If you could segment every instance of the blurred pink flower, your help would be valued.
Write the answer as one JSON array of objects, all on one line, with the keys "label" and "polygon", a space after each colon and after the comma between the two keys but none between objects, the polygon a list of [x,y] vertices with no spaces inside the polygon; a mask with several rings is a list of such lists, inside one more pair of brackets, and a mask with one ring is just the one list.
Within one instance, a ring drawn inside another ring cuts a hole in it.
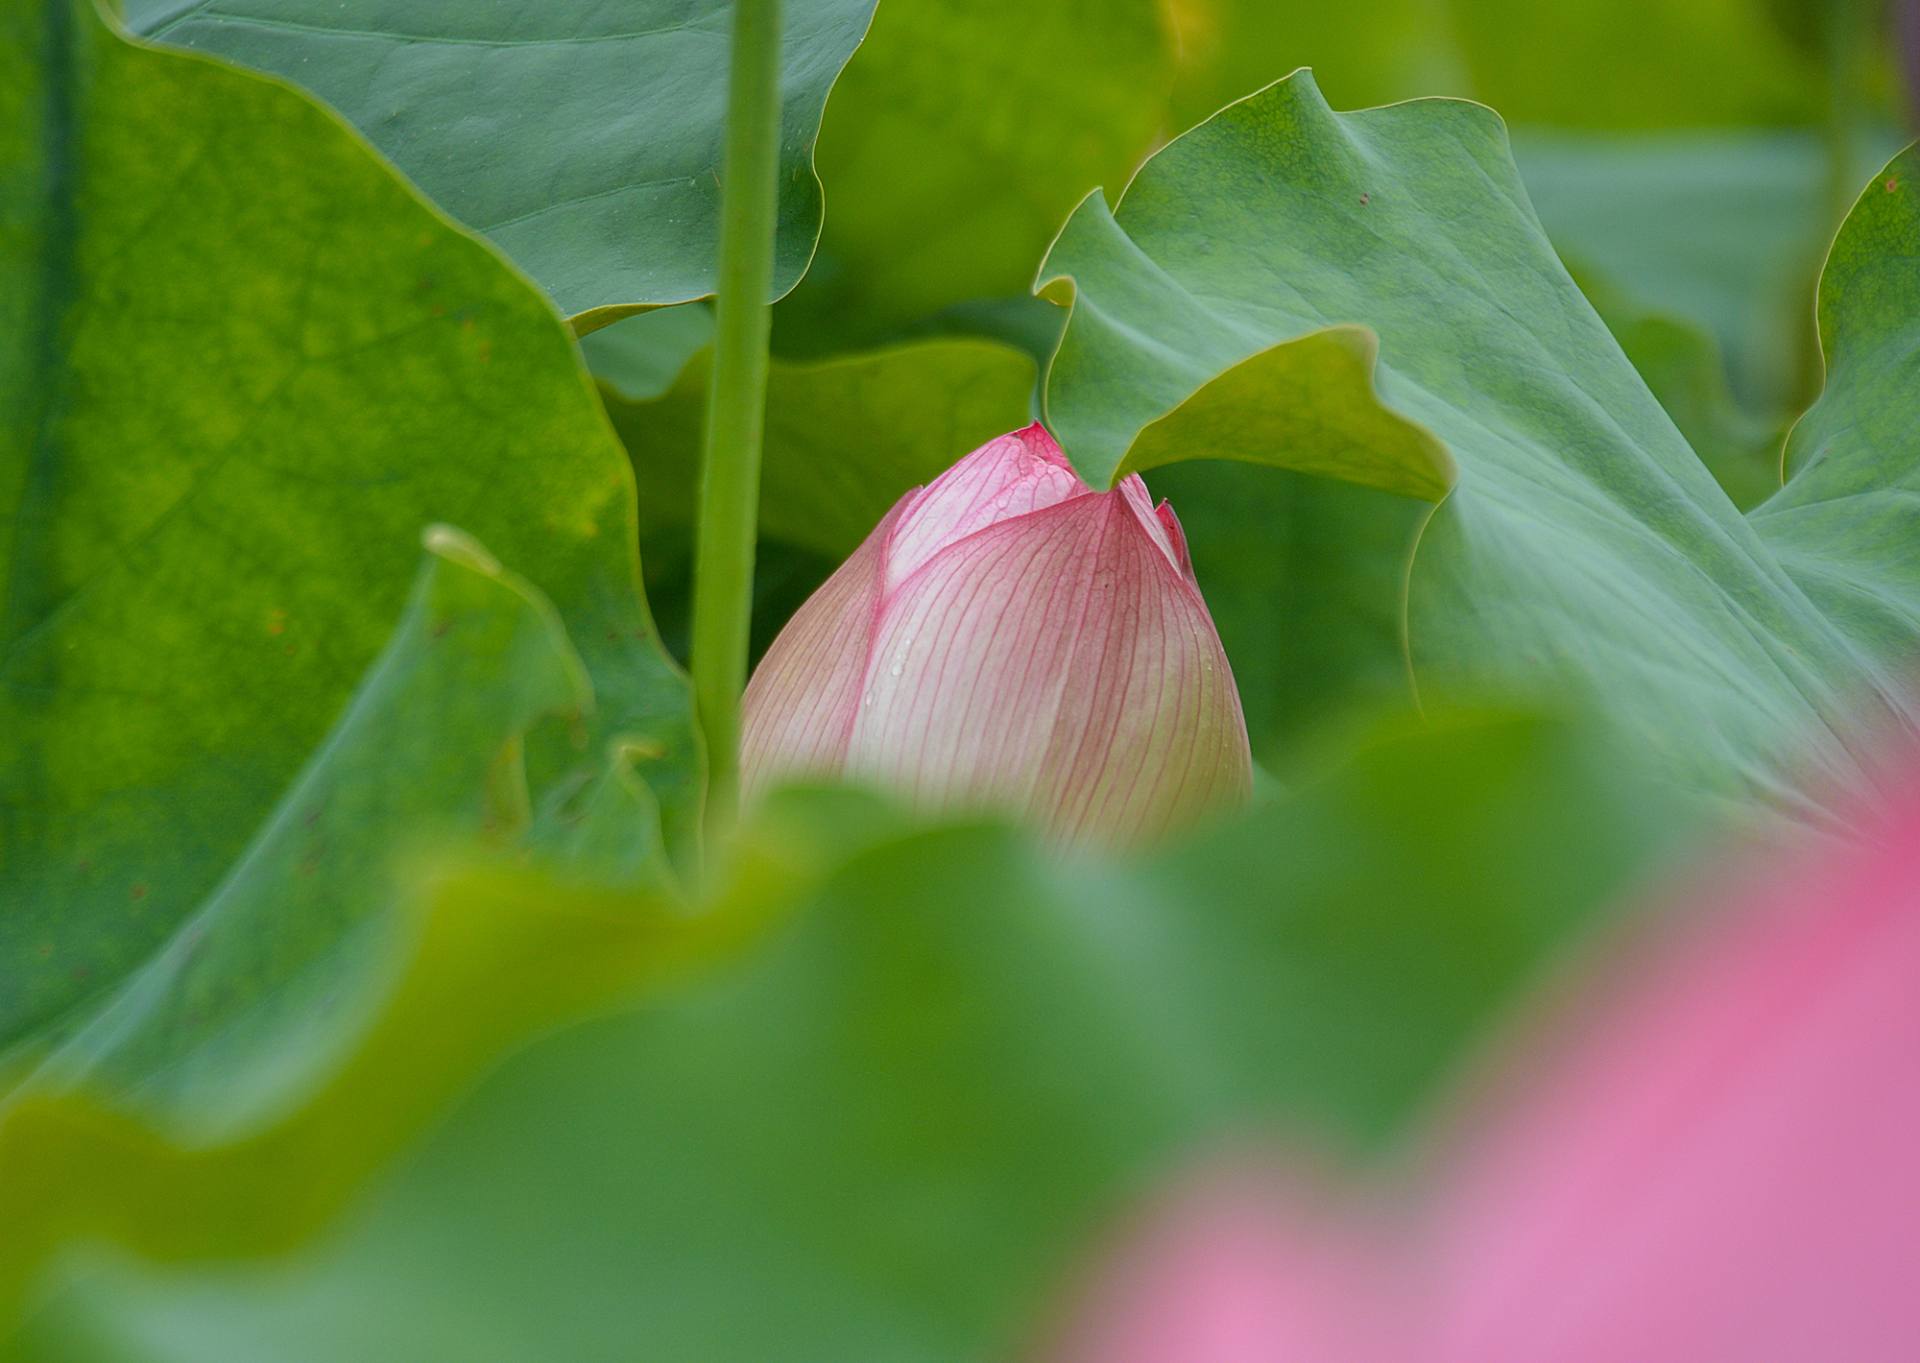
[{"label": "blurred pink flower", "polygon": [[1920,1358],[1920,797],[1910,783],[1860,837],[1740,871],[1712,894],[1716,912],[1683,915],[1628,954],[1610,953],[1543,1046],[1537,1039],[1472,1098],[1414,1203],[1394,1208],[1275,1167],[1223,1166],[1173,1192],[1098,1276],[1053,1358],[1058,1363],[1903,1363]]},{"label": "blurred pink flower", "polygon": [[929,807],[998,807],[1019,810],[1067,840],[1114,844],[1161,832],[1250,793],[1251,763],[1244,721],[1229,666],[1194,578],[1180,525],[1165,502],[1155,508],[1139,476],[1099,494],[1082,483],[1048,433],[1037,424],[990,442],[897,502],[864,543],[790,620],[753,675],[744,701],[743,774],[748,799],[785,776],[848,774],[872,780]]}]

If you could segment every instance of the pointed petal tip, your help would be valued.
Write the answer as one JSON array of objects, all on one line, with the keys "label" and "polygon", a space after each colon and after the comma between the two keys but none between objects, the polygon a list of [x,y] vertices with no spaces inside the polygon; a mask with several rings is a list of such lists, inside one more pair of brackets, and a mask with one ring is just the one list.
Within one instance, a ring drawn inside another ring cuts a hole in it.
[{"label": "pointed petal tip", "polygon": [[1134,520],[1167,560],[1190,584],[1193,579],[1184,533],[1169,504],[1163,499],[1156,507],[1143,479],[1136,473],[1123,478],[1110,495],[1124,501],[1133,514]]},{"label": "pointed petal tip", "polygon": [[1058,443],[1043,424],[1037,420],[1004,438],[1019,440],[1031,454],[1057,467],[1070,470],[1072,466]]}]

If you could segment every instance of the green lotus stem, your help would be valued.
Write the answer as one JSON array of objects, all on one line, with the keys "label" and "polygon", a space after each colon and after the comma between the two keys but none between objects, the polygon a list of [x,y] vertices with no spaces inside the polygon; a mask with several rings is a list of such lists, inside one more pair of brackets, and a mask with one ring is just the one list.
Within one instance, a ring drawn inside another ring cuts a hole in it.
[{"label": "green lotus stem", "polygon": [[709,767],[708,818],[710,832],[718,833],[733,821],[738,801],[739,707],[746,674],[768,356],[769,313],[776,212],[776,163],[779,132],[779,0],[734,0],[726,141],[723,171],[714,354],[704,435],[691,651],[696,710],[706,741]]}]

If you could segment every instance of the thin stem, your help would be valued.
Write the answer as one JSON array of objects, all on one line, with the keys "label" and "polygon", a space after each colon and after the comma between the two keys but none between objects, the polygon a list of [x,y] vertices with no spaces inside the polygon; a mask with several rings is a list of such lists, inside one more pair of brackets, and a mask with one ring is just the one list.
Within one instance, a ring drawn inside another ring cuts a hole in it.
[{"label": "thin stem", "polygon": [[705,426],[691,648],[696,711],[706,738],[709,766],[708,821],[710,834],[722,833],[736,815],[739,783],[740,698],[746,676],[768,355],[769,311],[776,212],[776,171],[778,140],[779,0],[734,0],[728,115],[723,173],[714,354]]}]

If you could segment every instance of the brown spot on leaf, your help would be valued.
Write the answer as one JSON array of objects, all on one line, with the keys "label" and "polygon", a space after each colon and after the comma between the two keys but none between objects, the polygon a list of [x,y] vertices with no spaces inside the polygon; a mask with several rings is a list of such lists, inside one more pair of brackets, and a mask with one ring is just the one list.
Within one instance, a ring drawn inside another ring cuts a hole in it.
[{"label": "brown spot on leaf", "polygon": [[1897,176],[1893,176],[1888,178],[1885,183],[1885,190],[1889,193],[1893,193],[1897,191],[1899,187],[1899,180]]},{"label": "brown spot on leaf", "polygon": [[130,888],[129,894],[132,901],[137,902],[144,899],[148,893],[148,886],[143,883],[134,883]]},{"label": "brown spot on leaf", "polygon": [[1360,204],[1364,206],[1370,204],[1370,193],[1362,192],[1359,197]]}]

